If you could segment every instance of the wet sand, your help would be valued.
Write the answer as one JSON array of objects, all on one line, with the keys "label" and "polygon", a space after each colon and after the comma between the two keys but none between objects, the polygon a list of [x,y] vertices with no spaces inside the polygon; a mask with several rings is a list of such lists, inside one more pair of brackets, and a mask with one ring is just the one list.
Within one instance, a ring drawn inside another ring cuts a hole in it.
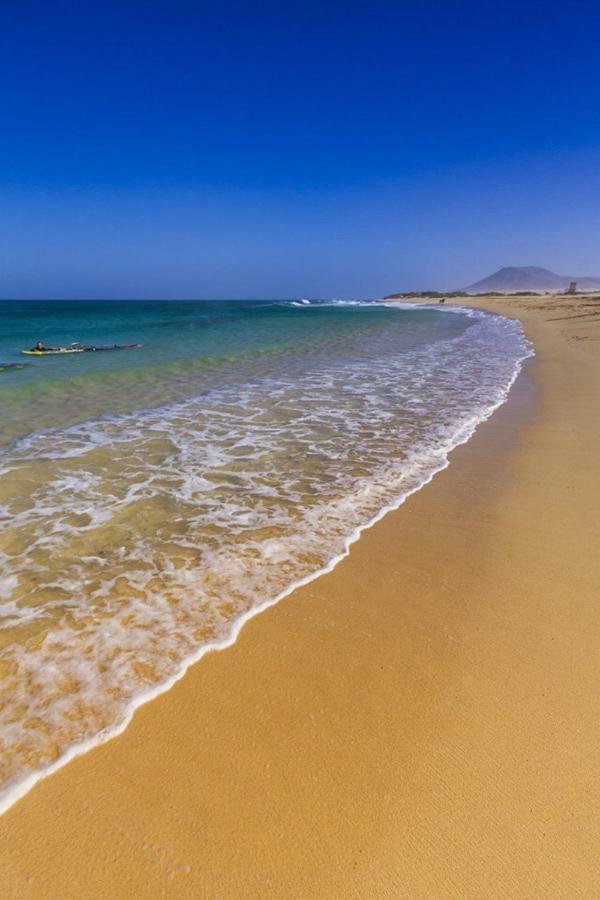
[{"label": "wet sand", "polygon": [[560,298],[477,299],[478,305],[521,318],[538,354],[515,385],[509,401],[452,456],[449,468],[364,535],[334,572],[303,588],[247,624],[234,648],[205,657],[171,691],[139,710],[126,733],[46,778],[0,819],[0,880],[5,898],[236,898],[597,897],[600,880],[600,558],[600,471],[600,300]]}]

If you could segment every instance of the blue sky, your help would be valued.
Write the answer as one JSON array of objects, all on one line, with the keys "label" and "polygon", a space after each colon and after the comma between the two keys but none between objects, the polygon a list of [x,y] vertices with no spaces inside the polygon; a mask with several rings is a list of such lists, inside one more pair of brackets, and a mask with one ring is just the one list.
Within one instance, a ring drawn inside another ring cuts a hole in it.
[{"label": "blue sky", "polygon": [[543,265],[569,275],[600,274],[600,67],[599,62],[600,12],[594,2],[554,2],[288,3],[69,2],[3,3],[0,24],[0,297],[182,297],[373,296],[399,289],[461,286],[505,264]]}]

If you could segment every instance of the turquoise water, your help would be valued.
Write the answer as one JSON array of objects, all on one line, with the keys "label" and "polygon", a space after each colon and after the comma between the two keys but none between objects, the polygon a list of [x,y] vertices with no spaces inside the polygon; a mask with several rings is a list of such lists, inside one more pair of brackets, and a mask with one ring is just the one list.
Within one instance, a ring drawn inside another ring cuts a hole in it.
[{"label": "turquoise water", "polygon": [[[337,562],[363,529],[423,485],[447,463],[448,453],[503,401],[528,350],[518,323],[474,311],[361,304],[289,302],[5,302],[0,303],[0,363],[24,362],[24,368],[0,371],[0,775],[6,806],[38,778],[76,753],[124,727],[136,706],[168,687],[208,647],[230,642],[245,619]],[[141,343],[139,350],[29,358],[19,354],[39,339],[47,345]]]},{"label": "turquoise water", "polygon": [[[429,311],[396,311],[370,305],[293,304],[285,301],[121,302],[20,302],[0,301],[0,363],[21,363],[25,368],[0,371],[0,402],[3,408],[2,442],[29,432],[33,416],[36,429],[75,423],[89,417],[130,411],[139,407],[175,400],[229,384],[233,386],[254,378],[274,376],[280,371],[298,375],[325,360],[341,365],[430,341],[437,334],[448,337],[462,333],[469,324],[465,317],[441,316]],[[144,346],[134,350],[41,357],[24,357],[19,351],[34,346],[39,339],[47,346],[65,346],[76,341],[89,345],[140,343]]]}]

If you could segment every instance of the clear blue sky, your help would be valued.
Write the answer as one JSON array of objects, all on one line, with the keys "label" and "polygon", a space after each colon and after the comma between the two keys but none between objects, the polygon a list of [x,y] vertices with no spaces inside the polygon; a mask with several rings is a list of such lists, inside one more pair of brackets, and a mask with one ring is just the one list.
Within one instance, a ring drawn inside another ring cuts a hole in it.
[{"label": "clear blue sky", "polygon": [[600,10],[597,2],[482,2],[286,2],[270,3],[92,2],[6,0],[0,13],[0,297],[187,297],[374,296],[397,289],[462,286],[505,264],[545,266],[566,274],[600,274]]}]

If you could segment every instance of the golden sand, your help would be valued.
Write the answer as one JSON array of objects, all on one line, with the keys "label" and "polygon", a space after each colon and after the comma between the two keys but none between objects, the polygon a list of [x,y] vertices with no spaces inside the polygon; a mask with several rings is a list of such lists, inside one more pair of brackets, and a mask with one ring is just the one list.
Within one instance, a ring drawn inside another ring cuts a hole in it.
[{"label": "golden sand", "polygon": [[485,299],[477,304],[521,319],[538,355],[517,383],[509,400],[468,444],[452,452],[450,468],[362,537],[339,567],[247,624],[234,648],[205,657],[168,693],[138,711],[126,733],[41,782],[0,820],[0,882],[4,898],[75,898],[551,898],[598,897],[600,886],[600,299],[554,298]]}]

